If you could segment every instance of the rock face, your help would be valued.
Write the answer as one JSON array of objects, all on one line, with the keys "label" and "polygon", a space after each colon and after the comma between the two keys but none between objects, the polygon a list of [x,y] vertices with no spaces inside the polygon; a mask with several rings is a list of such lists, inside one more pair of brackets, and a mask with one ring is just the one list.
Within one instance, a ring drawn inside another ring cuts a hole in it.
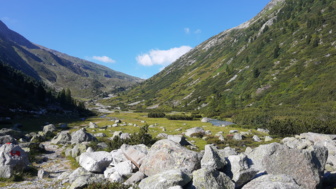
[{"label": "rock face", "polygon": [[246,184],[242,189],[256,189],[260,188],[265,189],[304,189],[298,185],[293,178],[290,177],[285,175],[264,175],[262,176],[257,178]]},{"label": "rock face", "polygon": [[144,161],[139,170],[149,176],[163,172],[167,170],[177,169],[181,169],[187,173],[190,173],[196,169],[200,168],[200,160],[197,152],[191,151],[172,141],[167,139],[162,139],[164,140],[157,141],[150,149],[147,156]]},{"label": "rock face", "polygon": [[177,186],[177,185],[182,187],[184,186],[191,181],[191,179],[188,175],[184,173],[180,170],[170,170],[157,174],[153,175],[142,180],[139,184],[140,189],[154,189],[152,188],[159,189],[166,189],[170,187]]},{"label": "rock face", "polygon": [[144,159],[148,153],[148,147],[142,144],[136,145],[131,145],[123,144],[120,149],[121,149],[122,152],[126,157],[128,159],[135,165],[139,168],[144,160]]},{"label": "rock face", "polygon": [[[302,153],[298,150],[294,149],[291,149],[284,145],[276,144],[274,152],[268,156],[264,157],[263,162],[262,162],[265,166],[267,173],[276,175],[280,174],[284,174],[290,176],[295,179],[296,182],[304,188],[313,189],[317,188],[320,183],[320,177],[321,177],[319,169],[313,162],[314,161],[314,153]],[[321,161],[326,161],[325,159]]]},{"label": "rock face", "polygon": [[213,169],[202,168],[193,172],[193,180],[192,185],[187,188],[190,189],[234,189],[236,185],[232,182],[230,178],[223,173]]},{"label": "rock face", "polygon": [[0,147],[0,178],[10,178],[13,174],[14,171],[21,171],[25,169],[29,164],[28,154],[24,151],[23,151],[21,147],[17,145],[11,144],[6,143]]},{"label": "rock face", "polygon": [[203,157],[201,161],[201,167],[203,168],[216,169],[218,170],[223,168],[227,163],[224,159],[219,156],[218,151],[213,145],[206,145],[205,147],[205,151]]},{"label": "rock face", "polygon": [[109,153],[104,151],[101,151],[97,152],[85,152],[80,155],[79,160],[79,164],[86,170],[92,172],[98,173],[102,173],[109,165],[112,161],[112,155]]},{"label": "rock face", "polygon": [[87,131],[83,128],[79,130],[78,130],[71,134],[71,144],[78,144],[83,142],[92,141],[98,140],[90,134],[86,132]]}]

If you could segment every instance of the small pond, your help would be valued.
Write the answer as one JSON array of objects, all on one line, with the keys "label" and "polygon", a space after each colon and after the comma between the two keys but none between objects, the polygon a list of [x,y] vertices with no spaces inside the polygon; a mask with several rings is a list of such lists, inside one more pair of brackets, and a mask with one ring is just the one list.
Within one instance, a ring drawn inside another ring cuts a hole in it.
[{"label": "small pond", "polygon": [[231,122],[225,121],[223,121],[215,119],[209,119],[208,122],[215,126],[221,126],[225,125],[226,126],[236,124]]}]

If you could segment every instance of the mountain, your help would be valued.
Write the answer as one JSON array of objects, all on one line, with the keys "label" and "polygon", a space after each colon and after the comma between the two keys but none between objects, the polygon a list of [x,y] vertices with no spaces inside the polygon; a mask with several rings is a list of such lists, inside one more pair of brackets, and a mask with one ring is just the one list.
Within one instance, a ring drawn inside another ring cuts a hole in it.
[{"label": "mountain", "polygon": [[4,23],[0,21],[0,60],[4,63],[36,79],[44,82],[49,86],[59,91],[66,88],[71,89],[73,96],[78,97],[89,98],[107,92],[114,90],[126,88],[142,81],[141,79],[118,72],[101,65],[96,64],[85,60],[74,57],[34,44],[19,34],[9,29]]},{"label": "mountain", "polygon": [[[256,120],[256,117],[273,112],[272,117],[287,118],[302,110],[306,112],[305,115],[320,115],[319,110],[335,112],[336,102],[336,73],[336,2],[332,0],[273,0],[257,15],[249,21],[238,26],[220,33],[199,45],[157,74],[126,93],[119,96],[118,100],[123,101],[135,109],[158,109],[166,111],[176,110],[185,111],[198,111],[203,114],[211,116],[234,117],[236,121],[242,120],[245,113],[250,116],[251,121]],[[113,104],[115,99],[111,99],[108,103]]]}]

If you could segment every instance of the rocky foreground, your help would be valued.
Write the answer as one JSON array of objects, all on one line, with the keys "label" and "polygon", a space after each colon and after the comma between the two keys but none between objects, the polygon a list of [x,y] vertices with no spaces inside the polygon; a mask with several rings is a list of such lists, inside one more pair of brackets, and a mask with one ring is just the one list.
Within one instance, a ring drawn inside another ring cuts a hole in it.
[{"label": "rocky foreground", "polygon": [[[263,145],[253,149],[248,147],[244,153],[238,153],[232,148],[217,149],[215,145],[206,145],[203,152],[195,152],[183,146],[188,143],[180,136],[167,136],[167,139],[162,139],[153,144],[150,148],[142,144],[134,145],[123,144],[121,148],[110,152],[102,151],[95,151],[87,145],[91,141],[96,141],[95,137],[82,128],[74,132],[64,131],[58,133],[52,140],[43,142],[36,142],[51,135],[57,128],[53,125],[44,126],[43,132],[22,136],[19,131],[11,129],[2,129],[0,133],[0,178],[10,178],[15,173],[24,169],[30,165],[28,156],[32,144],[38,144],[38,148],[41,149],[41,160],[37,163],[38,176],[27,181],[10,184],[3,188],[69,188],[73,189],[83,188],[93,182],[121,182],[134,188],[147,189],[177,189],[181,188],[194,189],[220,189],[225,188],[232,189],[236,188],[251,189],[261,188],[265,189],[296,189],[333,188],[336,184],[336,135],[329,135],[313,133],[306,133],[293,137],[284,138],[281,143],[274,143]],[[74,170],[70,169],[70,162],[62,154],[76,158],[80,167]],[[104,143],[97,143],[104,148]]]}]

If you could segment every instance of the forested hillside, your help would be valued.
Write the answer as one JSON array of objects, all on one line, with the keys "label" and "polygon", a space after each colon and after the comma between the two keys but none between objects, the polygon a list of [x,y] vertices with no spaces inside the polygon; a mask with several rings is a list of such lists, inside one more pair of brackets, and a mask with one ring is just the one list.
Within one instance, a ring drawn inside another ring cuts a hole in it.
[{"label": "forested hillside", "polygon": [[213,37],[196,47],[158,74],[126,93],[108,103],[112,104],[121,101],[133,105],[129,107],[139,110],[154,108],[164,111],[178,110],[183,111],[196,111],[207,116],[231,117],[237,123],[249,125],[266,125],[278,121],[290,120],[292,122],[297,119],[302,120],[318,120],[324,122],[335,118],[336,68],[336,2],[332,0],[273,0],[255,17],[249,21],[237,27],[223,32]]}]

